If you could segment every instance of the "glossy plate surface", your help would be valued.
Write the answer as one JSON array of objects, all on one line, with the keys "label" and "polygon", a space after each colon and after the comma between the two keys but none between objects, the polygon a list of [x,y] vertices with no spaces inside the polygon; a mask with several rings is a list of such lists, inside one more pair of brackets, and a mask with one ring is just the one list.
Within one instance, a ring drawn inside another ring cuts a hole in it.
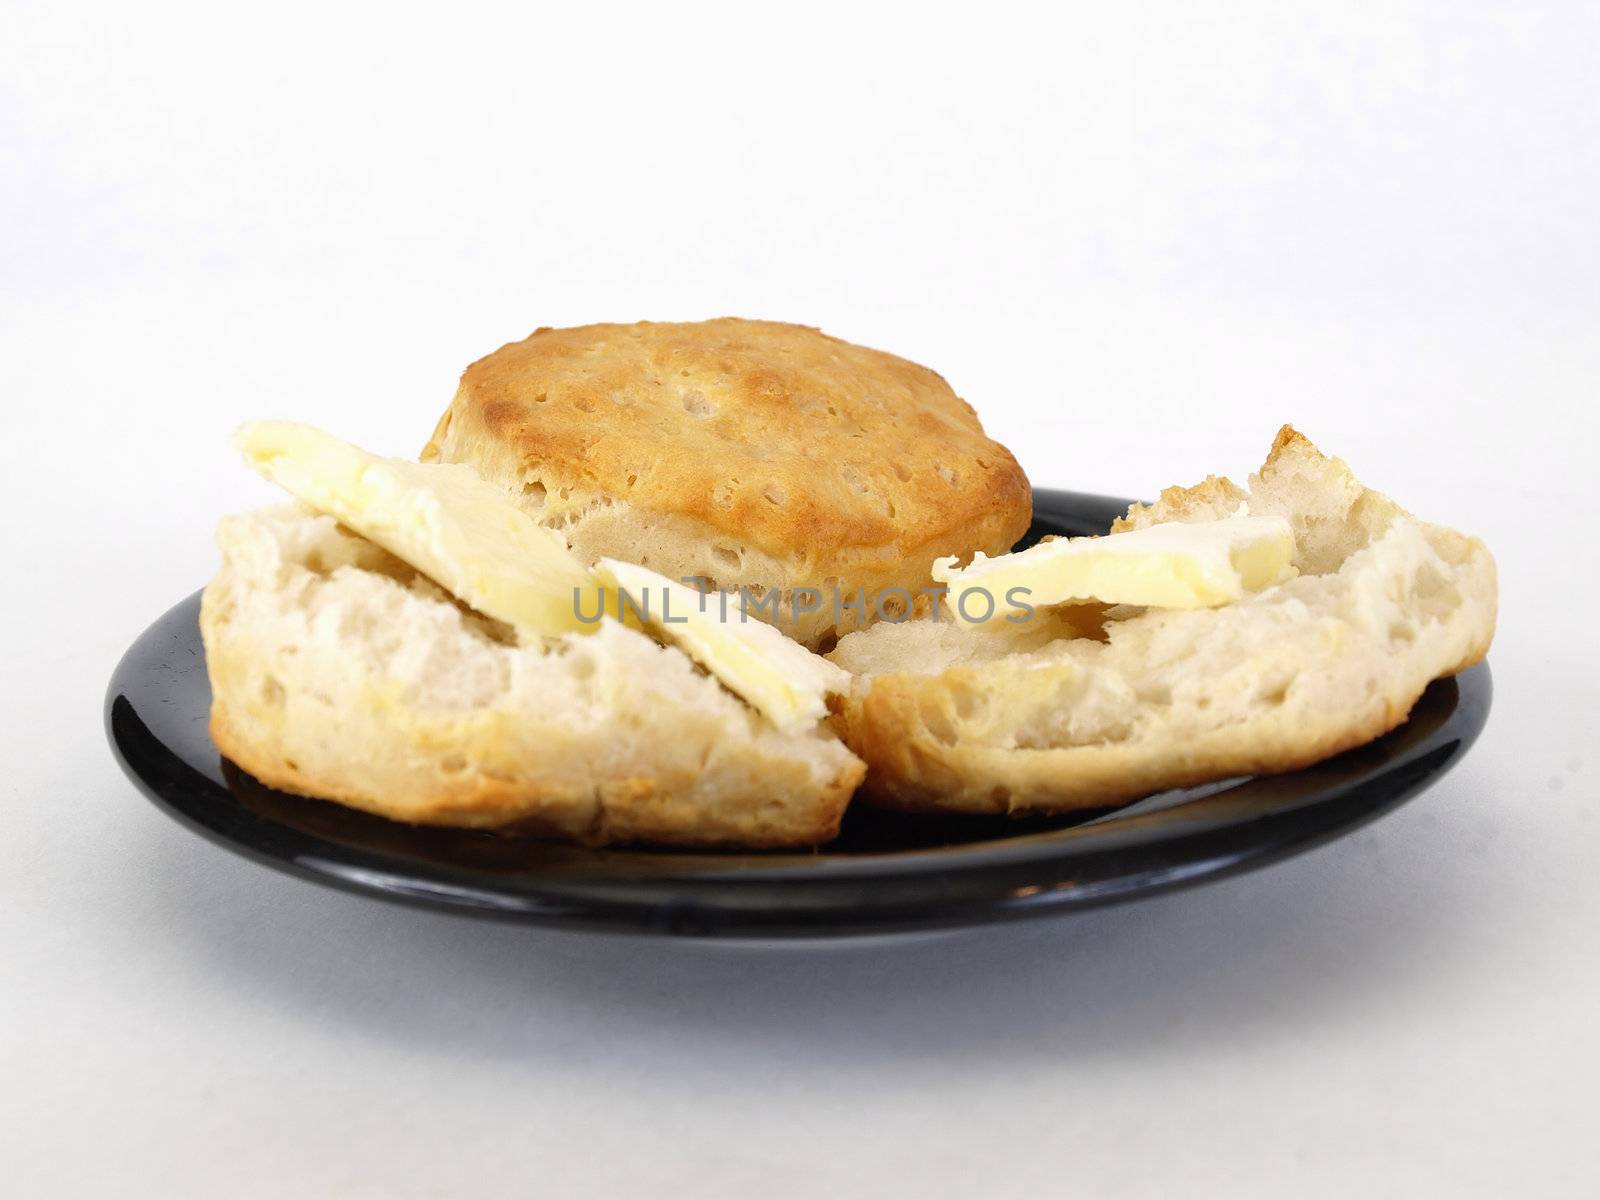
[{"label": "glossy plate surface", "polygon": [[[1406,800],[1452,767],[1484,726],[1492,694],[1487,664],[1431,685],[1405,725],[1375,742],[1294,774],[1238,780],[1154,796],[1117,809],[1035,820],[906,817],[852,805],[841,838],[816,853],[727,853],[586,849],[482,833],[416,828],[268,789],[221,758],[205,731],[211,695],[198,628],[198,592],[163,615],[132,645],[110,681],[106,713],[108,736],[124,769],[145,794],[182,823],[232,851],[305,878],[369,895],[473,915],[576,928],[753,938],[848,936],[945,927],[1082,908],[1164,891],[1273,862],[1347,832]],[[1046,533],[1102,533],[1127,500],[1036,490],[1033,539]]]}]

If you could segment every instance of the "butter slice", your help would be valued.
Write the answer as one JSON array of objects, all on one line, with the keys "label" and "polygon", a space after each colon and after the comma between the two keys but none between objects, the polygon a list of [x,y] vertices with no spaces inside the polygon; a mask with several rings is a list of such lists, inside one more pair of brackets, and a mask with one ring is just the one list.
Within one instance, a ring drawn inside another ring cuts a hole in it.
[{"label": "butter slice", "polygon": [[651,628],[684,651],[781,730],[793,731],[813,725],[827,714],[826,695],[848,687],[849,673],[790,639],[771,626],[745,614],[737,594],[707,595],[641,566],[603,558],[595,566],[595,574],[614,591],[606,599],[606,611],[614,617],[618,612],[618,593],[625,591]]},{"label": "butter slice", "polygon": [[954,569],[955,557],[938,558],[931,569],[934,580],[949,585],[949,603],[958,620],[978,625],[988,618],[1071,601],[1186,609],[1220,606],[1293,576],[1294,537],[1288,520],[1280,516],[1252,517],[1241,513],[1229,518],[1193,523],[1169,522],[1103,536],[1057,539],[991,559],[980,552],[966,569]]},{"label": "butter slice", "polygon": [[580,595],[585,613],[594,611],[595,580],[558,533],[540,526],[502,491],[464,464],[426,464],[376,456],[306,424],[267,420],[243,426],[234,442],[252,467],[314,509],[331,516],[422,572],[477,611],[533,636],[592,631],[596,626],[578,620]]}]

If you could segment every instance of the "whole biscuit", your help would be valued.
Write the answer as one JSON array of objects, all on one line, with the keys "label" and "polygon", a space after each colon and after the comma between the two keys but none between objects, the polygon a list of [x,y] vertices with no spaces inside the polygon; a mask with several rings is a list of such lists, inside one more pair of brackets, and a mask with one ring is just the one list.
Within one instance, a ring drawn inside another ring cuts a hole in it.
[{"label": "whole biscuit", "polygon": [[[912,362],[792,324],[727,318],[697,323],[609,324],[539,331],[472,364],[422,455],[424,461],[465,461],[515,494],[542,522],[561,529],[585,558],[613,557],[644,564],[673,577],[699,577],[722,587],[749,586],[759,597],[778,591],[785,630],[813,647],[869,622],[882,595],[885,615],[898,615],[905,602],[888,591],[926,589],[934,557],[1006,552],[1025,531],[1032,515],[1029,484],[1011,453],[986,436],[974,412],[939,375]],[[822,590],[820,610],[796,615],[791,601],[797,587]],[[865,592],[867,621],[857,608],[835,613],[834,596],[849,597]]]}]

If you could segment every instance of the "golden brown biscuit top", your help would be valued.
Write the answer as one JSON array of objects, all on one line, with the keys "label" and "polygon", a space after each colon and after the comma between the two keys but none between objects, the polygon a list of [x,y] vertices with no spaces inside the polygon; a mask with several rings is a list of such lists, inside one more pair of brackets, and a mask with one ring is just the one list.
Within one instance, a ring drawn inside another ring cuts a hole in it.
[{"label": "golden brown biscuit top", "polygon": [[1025,529],[1031,504],[1027,480],[1009,451],[986,437],[974,412],[935,371],[792,324],[725,318],[697,323],[606,324],[538,331],[470,365],[452,409],[513,453],[525,477],[555,476],[567,485],[619,497],[638,507],[694,516],[774,555],[793,557],[803,551],[820,558],[854,549],[893,547],[902,554],[977,521],[1010,518]]}]

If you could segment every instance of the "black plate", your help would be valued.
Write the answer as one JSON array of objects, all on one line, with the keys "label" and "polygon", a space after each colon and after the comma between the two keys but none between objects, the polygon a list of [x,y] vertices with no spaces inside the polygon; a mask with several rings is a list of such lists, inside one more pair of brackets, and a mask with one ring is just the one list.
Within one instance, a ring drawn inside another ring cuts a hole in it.
[{"label": "black plate", "polygon": [[[1490,704],[1491,678],[1486,664],[1430,686],[1405,725],[1375,742],[1294,774],[1240,780],[1153,796],[1121,808],[1049,820],[904,817],[852,805],[839,840],[815,853],[723,853],[585,849],[489,834],[412,827],[269,789],[220,758],[205,729],[211,694],[198,630],[198,592],[168,611],[133,644],[114,673],[107,697],[108,737],[126,772],[153,801],[191,828],[233,851],[312,880],[381,898],[541,925],[735,937],[825,937],[959,926],[997,919],[1066,911],[1150,894],[1264,865],[1348,832],[1414,795],[1456,762],[1483,728]],[[1030,540],[1047,533],[1101,533],[1128,502],[1081,494],[1038,490]]]}]

